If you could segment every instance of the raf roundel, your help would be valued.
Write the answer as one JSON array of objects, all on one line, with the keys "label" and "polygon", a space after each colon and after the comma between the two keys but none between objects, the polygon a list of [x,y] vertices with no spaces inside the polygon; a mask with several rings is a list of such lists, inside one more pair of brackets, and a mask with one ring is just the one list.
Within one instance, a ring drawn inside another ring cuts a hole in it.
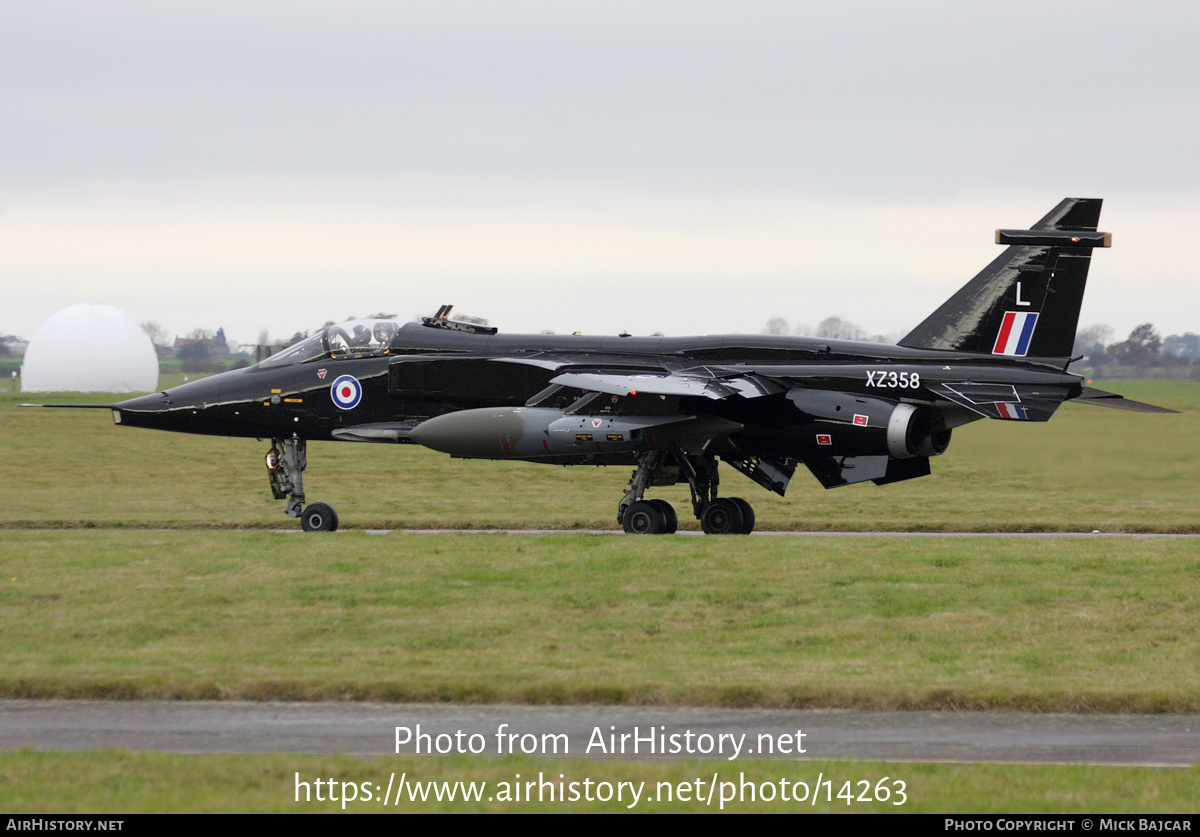
[{"label": "raf roundel", "polygon": [[362,398],[362,390],[360,382],[351,375],[342,375],[335,380],[330,390],[333,403],[339,408],[345,410],[351,410],[358,406]]}]

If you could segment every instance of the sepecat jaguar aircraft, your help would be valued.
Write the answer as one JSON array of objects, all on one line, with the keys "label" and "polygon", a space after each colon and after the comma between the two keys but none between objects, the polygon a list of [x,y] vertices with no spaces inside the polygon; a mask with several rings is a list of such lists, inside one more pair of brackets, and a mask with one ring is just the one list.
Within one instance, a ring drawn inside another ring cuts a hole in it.
[{"label": "sepecat jaguar aircraft", "polygon": [[1080,376],[1067,372],[1093,248],[1111,246],[1111,234],[1097,231],[1101,200],[1067,198],[1029,229],[997,230],[996,242],[1008,247],[993,261],[896,345],[769,335],[662,337],[498,334],[496,329],[449,319],[450,305],[420,322],[350,321],[329,327],[257,364],[109,406],[118,425],[273,440],[265,461],[272,490],[307,532],[336,530],[338,514],[324,502],[306,505],[303,477],[309,440],[417,444],[457,457],[516,460],[561,465],[636,465],[616,518],[630,534],[674,533],[677,513],[667,501],[645,497],[649,488],[687,482],[693,511],[708,534],[750,534],[755,512],[743,498],[718,496],[718,459],[766,489],[783,495],[798,466],[804,465],[826,489],[868,481],[883,485],[930,475],[930,459],[946,452],[954,429],[977,420],[1045,422],[1065,400],[1149,412],[1173,412],[1087,387]]}]

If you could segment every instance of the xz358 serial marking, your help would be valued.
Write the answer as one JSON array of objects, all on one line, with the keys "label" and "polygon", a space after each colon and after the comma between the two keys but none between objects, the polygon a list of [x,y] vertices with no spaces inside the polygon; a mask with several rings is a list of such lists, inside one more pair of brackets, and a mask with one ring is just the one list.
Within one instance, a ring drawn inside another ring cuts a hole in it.
[{"label": "xz358 serial marking", "polygon": [[867,386],[886,388],[911,388],[915,389],[920,387],[919,373],[900,372],[879,370],[867,372]]}]

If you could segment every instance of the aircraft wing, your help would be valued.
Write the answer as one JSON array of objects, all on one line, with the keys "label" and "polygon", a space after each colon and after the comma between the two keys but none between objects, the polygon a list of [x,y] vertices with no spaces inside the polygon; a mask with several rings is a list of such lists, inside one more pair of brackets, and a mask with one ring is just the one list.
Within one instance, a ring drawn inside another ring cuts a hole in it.
[{"label": "aircraft wing", "polygon": [[1155,413],[1178,413],[1178,411],[1128,399],[1116,394],[1084,386],[1082,394],[1073,400],[1083,403],[1129,410],[1133,411]]},{"label": "aircraft wing", "polygon": [[783,391],[777,384],[753,374],[733,374],[723,378],[709,369],[703,372],[645,373],[630,374],[585,372],[578,373],[568,372],[552,378],[550,383],[586,390],[621,396],[633,395],[637,393],[678,396],[700,396],[715,400],[723,399],[736,395],[746,398],[754,398]]},{"label": "aircraft wing", "polygon": [[542,358],[522,357],[512,357],[506,356],[487,359],[490,363],[501,363],[516,364],[535,367],[553,371],[557,370],[570,364],[567,361],[561,360]]}]

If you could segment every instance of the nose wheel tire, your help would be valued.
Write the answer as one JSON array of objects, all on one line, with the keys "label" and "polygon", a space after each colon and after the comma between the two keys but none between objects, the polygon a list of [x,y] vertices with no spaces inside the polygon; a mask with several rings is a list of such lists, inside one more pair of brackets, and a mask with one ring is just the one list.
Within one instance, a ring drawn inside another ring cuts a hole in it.
[{"label": "nose wheel tire", "polygon": [[306,507],[302,512],[300,517],[303,531],[309,532],[336,531],[339,524],[338,515],[332,507],[324,503],[313,503]]}]

